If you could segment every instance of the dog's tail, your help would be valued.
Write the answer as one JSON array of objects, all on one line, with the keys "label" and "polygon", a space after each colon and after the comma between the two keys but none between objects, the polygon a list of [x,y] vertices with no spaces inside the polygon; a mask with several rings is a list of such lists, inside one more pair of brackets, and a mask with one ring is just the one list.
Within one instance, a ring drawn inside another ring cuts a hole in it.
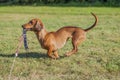
[{"label": "dog's tail", "polygon": [[95,21],[93,25],[86,29],[85,30],[86,32],[93,28],[94,27],[95,27],[98,21],[98,20],[97,16],[93,13],[90,13],[95,17]]}]

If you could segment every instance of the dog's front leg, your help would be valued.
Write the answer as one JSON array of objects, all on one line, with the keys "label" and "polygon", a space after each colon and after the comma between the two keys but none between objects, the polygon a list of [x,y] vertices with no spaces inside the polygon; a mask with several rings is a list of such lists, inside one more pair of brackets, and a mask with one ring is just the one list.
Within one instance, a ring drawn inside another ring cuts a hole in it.
[{"label": "dog's front leg", "polygon": [[47,54],[50,58],[55,59],[57,58],[52,54],[53,52],[53,50],[52,49],[48,49]]},{"label": "dog's front leg", "polygon": [[58,58],[59,58],[58,51],[57,50],[53,52],[55,57]]}]

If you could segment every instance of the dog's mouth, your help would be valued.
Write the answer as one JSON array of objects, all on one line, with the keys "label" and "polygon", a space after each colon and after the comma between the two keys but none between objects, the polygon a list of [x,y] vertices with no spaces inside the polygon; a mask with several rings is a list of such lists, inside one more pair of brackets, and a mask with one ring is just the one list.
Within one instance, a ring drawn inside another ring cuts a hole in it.
[{"label": "dog's mouth", "polygon": [[23,30],[30,31],[34,30],[31,28],[24,28],[23,26]]},{"label": "dog's mouth", "polygon": [[32,31],[32,28],[22,28],[25,29],[27,31]]}]

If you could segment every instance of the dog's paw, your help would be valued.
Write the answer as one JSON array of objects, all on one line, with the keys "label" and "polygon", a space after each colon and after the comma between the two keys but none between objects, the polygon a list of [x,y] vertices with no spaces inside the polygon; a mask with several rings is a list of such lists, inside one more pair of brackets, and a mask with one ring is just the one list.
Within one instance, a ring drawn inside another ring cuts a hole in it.
[{"label": "dog's paw", "polygon": [[67,57],[71,55],[70,53],[66,53],[65,56]]},{"label": "dog's paw", "polygon": [[51,59],[56,60],[60,58],[59,56],[55,57],[57,56],[54,56],[50,57]]}]

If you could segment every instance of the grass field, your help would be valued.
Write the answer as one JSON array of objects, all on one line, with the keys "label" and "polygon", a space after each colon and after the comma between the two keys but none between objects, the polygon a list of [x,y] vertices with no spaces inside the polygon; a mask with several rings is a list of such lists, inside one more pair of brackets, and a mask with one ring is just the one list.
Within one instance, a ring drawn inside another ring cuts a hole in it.
[{"label": "grass field", "polygon": [[7,6],[8,7],[2,6],[4,7],[0,7],[0,80],[8,80],[11,66],[14,58],[14,53],[18,43],[18,39],[22,33],[22,30],[21,25],[29,21],[30,19],[35,18],[40,18],[43,22],[45,26],[48,31],[54,31],[62,27],[63,26],[71,25],[75,26],[79,26],[83,28],[88,28],[94,21],[94,17],[89,13],[91,12],[95,13],[98,17],[99,20],[97,26],[93,29],[87,33],[87,40],[79,46],[79,50],[76,54],[69,57],[64,57],[65,52],[66,52],[72,49],[71,43],[70,39],[67,43],[63,48],[59,50],[60,59],[56,60],[49,59],[46,55],[46,50],[41,49],[41,48],[33,32],[28,32],[27,35],[28,39],[29,53],[26,53],[23,46],[20,50],[19,56],[16,59],[16,60],[13,71],[12,70],[11,80],[120,80],[120,8],[95,7],[57,7],[41,6],[37,7],[23,6],[11,6],[13,7]]}]

